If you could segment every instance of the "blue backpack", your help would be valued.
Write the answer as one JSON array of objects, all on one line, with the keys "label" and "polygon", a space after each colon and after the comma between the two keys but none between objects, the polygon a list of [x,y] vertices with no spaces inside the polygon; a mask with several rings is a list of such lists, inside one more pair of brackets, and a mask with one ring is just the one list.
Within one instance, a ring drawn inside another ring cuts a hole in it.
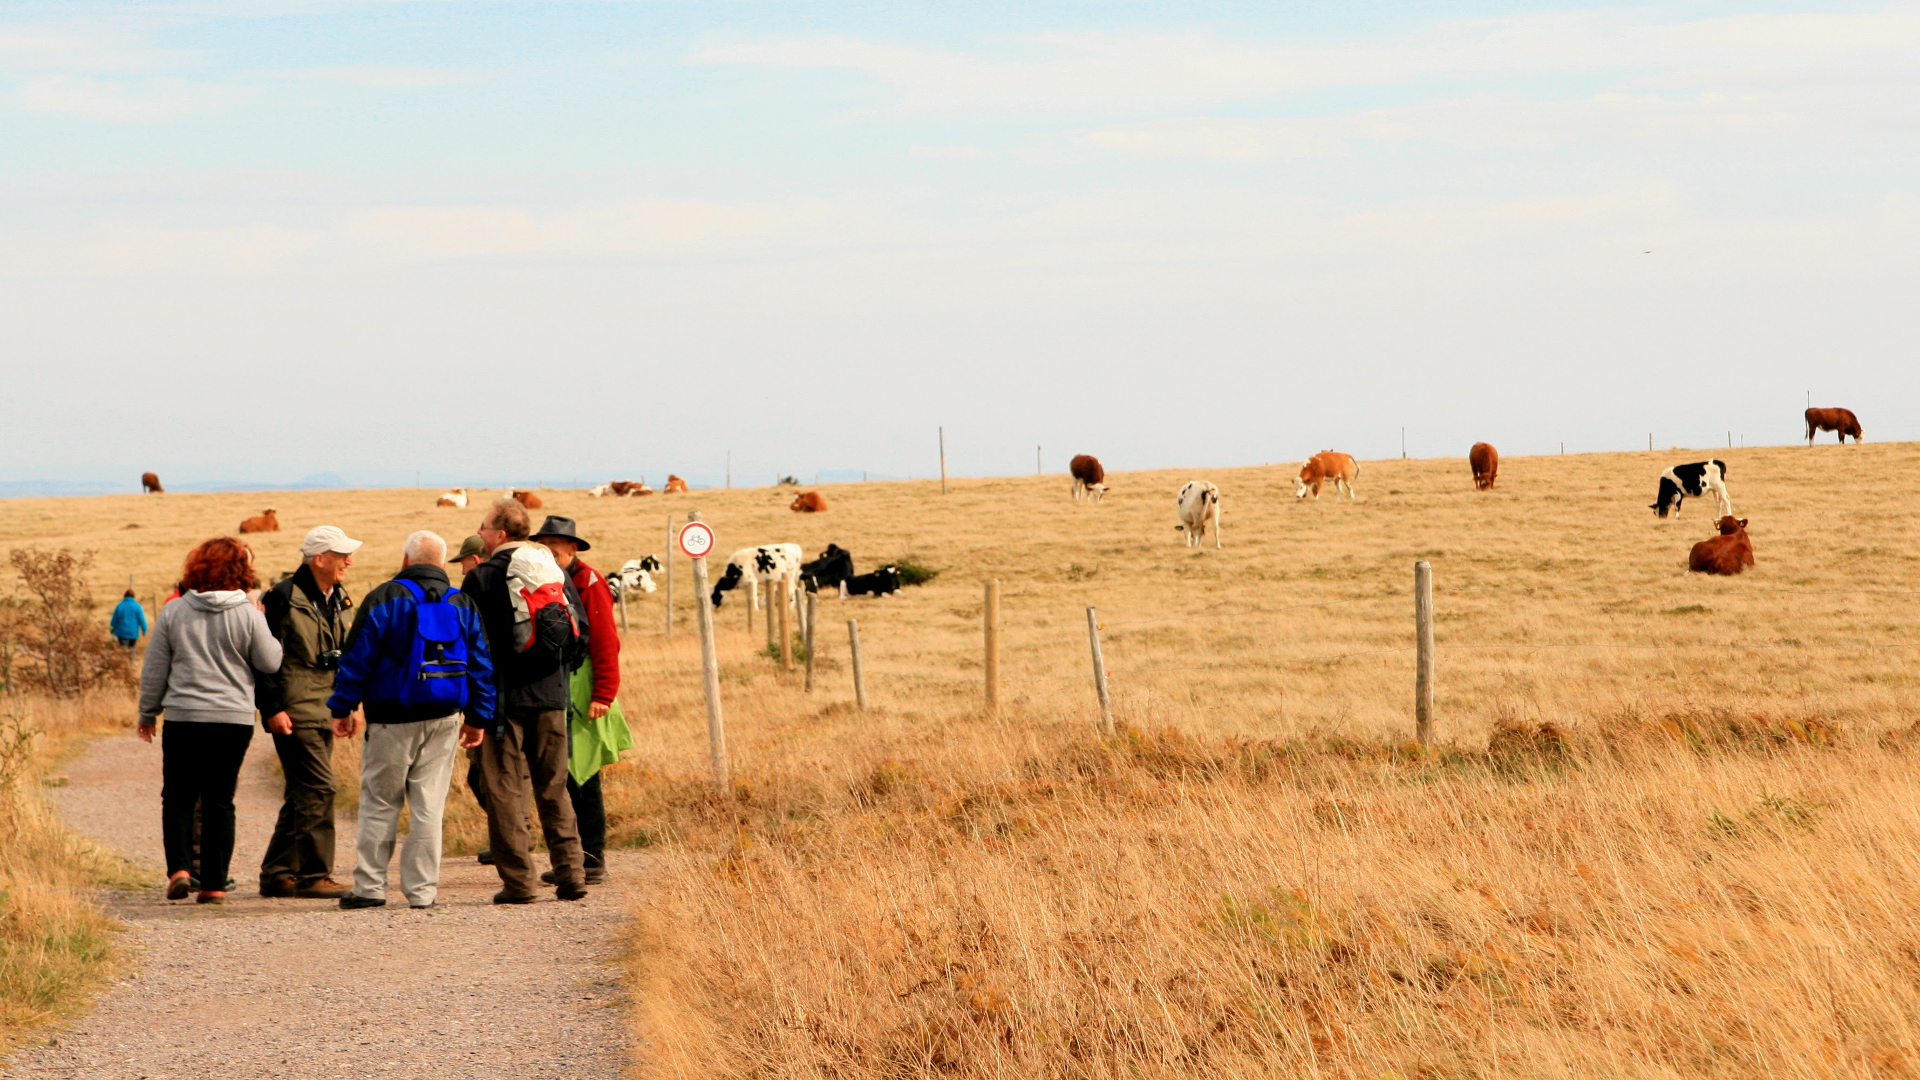
[{"label": "blue backpack", "polygon": [[440,600],[428,601],[422,588],[415,581],[395,579],[396,583],[405,586],[416,598],[414,629],[405,667],[401,674],[398,701],[405,706],[443,706],[453,709],[464,709],[467,703],[468,645],[462,630],[459,609],[443,596]]}]

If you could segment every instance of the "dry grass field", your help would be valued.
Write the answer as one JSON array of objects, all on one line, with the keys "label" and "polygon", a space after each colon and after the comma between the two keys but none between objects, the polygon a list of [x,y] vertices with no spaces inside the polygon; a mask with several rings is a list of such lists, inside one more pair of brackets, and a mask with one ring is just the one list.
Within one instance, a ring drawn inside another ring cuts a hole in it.
[{"label": "dry grass field", "polygon": [[[577,516],[600,568],[665,548],[665,516],[696,508],[718,529],[720,552],[767,541],[850,548],[861,571],[905,555],[942,573],[894,600],[823,600],[814,691],[766,657],[736,593],[717,614],[734,787],[722,797],[709,786],[689,572],[678,566],[679,634],[661,637],[661,594],[634,603],[622,695],[640,747],[608,775],[616,838],[663,852],[656,896],[639,912],[633,961],[647,1069],[662,1076],[1902,1076],[1920,1073],[1920,749],[1910,748],[1920,644],[1920,497],[1859,477],[1920,475],[1920,445],[1823,446],[1506,459],[1495,492],[1475,493],[1464,459],[1364,462],[1357,501],[1292,498],[1292,466],[1118,474],[1104,505],[1073,505],[1065,476],[955,481],[823,486],[829,513],[792,516],[787,488],[609,501],[545,491],[549,510]],[[0,503],[0,544],[92,548],[102,600],[131,572],[143,599],[166,588],[186,547],[272,504],[288,531],[254,539],[265,568],[291,569],[303,529],[329,521],[370,542],[349,583],[357,596],[393,567],[405,534],[429,526],[457,543],[482,511],[434,509],[431,490],[53,499]],[[1687,547],[1710,533],[1711,501],[1660,523],[1648,508],[1663,466],[1721,456],[1738,513],[1750,519],[1758,567],[1732,580],[1686,574]],[[1413,561],[1434,563],[1439,650],[1437,749],[1411,747]],[[1221,486],[1226,548],[1191,551],[1174,528],[1173,491],[1195,476]],[[998,716],[983,710],[981,583],[1002,582],[1004,691]],[[1098,605],[1122,735],[1099,739],[1083,611]],[[873,709],[853,708],[844,619],[859,618]],[[469,803],[456,797],[455,843],[479,836]]]}]

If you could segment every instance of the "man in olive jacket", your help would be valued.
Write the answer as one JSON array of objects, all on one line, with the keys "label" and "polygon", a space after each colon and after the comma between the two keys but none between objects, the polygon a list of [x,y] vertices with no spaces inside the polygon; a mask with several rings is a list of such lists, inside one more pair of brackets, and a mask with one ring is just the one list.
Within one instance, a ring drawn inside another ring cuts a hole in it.
[{"label": "man in olive jacket", "polygon": [[360,543],[335,526],[319,526],[308,533],[301,546],[303,562],[293,575],[268,590],[262,598],[267,624],[285,653],[279,672],[256,681],[256,704],[274,741],[285,779],[284,801],[261,866],[260,892],[262,896],[335,899],[348,895],[351,888],[331,878],[336,849],[334,814],[335,789],[331,765],[334,738],[329,701],[340,654],[350,631],[352,603],[342,583]]}]

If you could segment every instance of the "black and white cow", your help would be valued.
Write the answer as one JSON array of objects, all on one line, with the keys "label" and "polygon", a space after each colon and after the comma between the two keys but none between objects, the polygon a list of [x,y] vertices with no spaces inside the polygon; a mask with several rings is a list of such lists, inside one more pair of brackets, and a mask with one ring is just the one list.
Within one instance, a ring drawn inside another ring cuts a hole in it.
[{"label": "black and white cow", "polygon": [[618,601],[623,593],[636,590],[645,593],[655,592],[657,587],[650,575],[659,572],[661,565],[656,556],[650,555],[640,559],[628,561],[617,571],[606,578],[614,600]]},{"label": "black and white cow", "polygon": [[1661,474],[1657,502],[1651,506],[1662,520],[1670,515],[1676,516],[1685,497],[1703,497],[1711,491],[1716,501],[1716,519],[1733,515],[1733,511],[1725,483],[1725,462],[1716,459],[1670,467]]},{"label": "black and white cow", "polygon": [[868,574],[848,577],[845,582],[849,596],[868,595],[883,596],[897,593],[902,585],[896,566],[888,565]]},{"label": "black and white cow", "polygon": [[852,577],[854,572],[853,558],[849,552],[830,543],[819,557],[801,566],[800,571],[801,578],[809,592],[817,592],[823,588],[837,590],[841,583]]},{"label": "black and white cow", "polygon": [[744,581],[757,583],[770,590],[776,582],[784,579],[788,583],[789,593],[797,601],[800,569],[804,553],[799,545],[789,543],[740,549],[730,556],[725,571],[713,589],[711,599],[715,609],[721,606],[724,592],[732,590]]}]

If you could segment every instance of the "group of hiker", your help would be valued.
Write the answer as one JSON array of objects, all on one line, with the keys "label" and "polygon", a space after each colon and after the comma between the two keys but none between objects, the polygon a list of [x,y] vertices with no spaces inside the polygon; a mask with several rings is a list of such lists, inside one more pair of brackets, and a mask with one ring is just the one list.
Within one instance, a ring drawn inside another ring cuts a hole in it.
[{"label": "group of hiker", "polygon": [[[591,548],[571,518],[549,515],[536,532],[522,503],[501,498],[452,557],[464,580],[453,588],[446,540],[426,530],[405,539],[398,572],[354,604],[343,583],[362,542],[327,524],[306,533],[297,570],[261,593],[250,546],[230,536],[205,541],[188,553],[177,593],[155,616],[140,678],[139,737],[163,743],[162,814],[170,899],[224,903],[234,840],[234,793],[256,718],[272,736],[285,780],[284,800],[259,873],[261,896],[330,899],[349,910],[384,906],[403,801],[411,816],[399,859],[400,891],[410,908],[431,908],[438,894],[444,806],[459,750],[468,755],[467,785],[488,816],[489,846],[480,859],[494,864],[502,882],[495,904],[534,903],[544,880],[562,900],[578,900],[605,877],[606,819],[599,772],[633,742],[618,705],[621,647],[606,579],[578,556]],[[333,744],[363,731],[357,842],[352,885],[335,881]],[[526,808],[535,809],[552,865],[537,877]],[[116,608],[110,631],[124,642],[148,628]]]}]

